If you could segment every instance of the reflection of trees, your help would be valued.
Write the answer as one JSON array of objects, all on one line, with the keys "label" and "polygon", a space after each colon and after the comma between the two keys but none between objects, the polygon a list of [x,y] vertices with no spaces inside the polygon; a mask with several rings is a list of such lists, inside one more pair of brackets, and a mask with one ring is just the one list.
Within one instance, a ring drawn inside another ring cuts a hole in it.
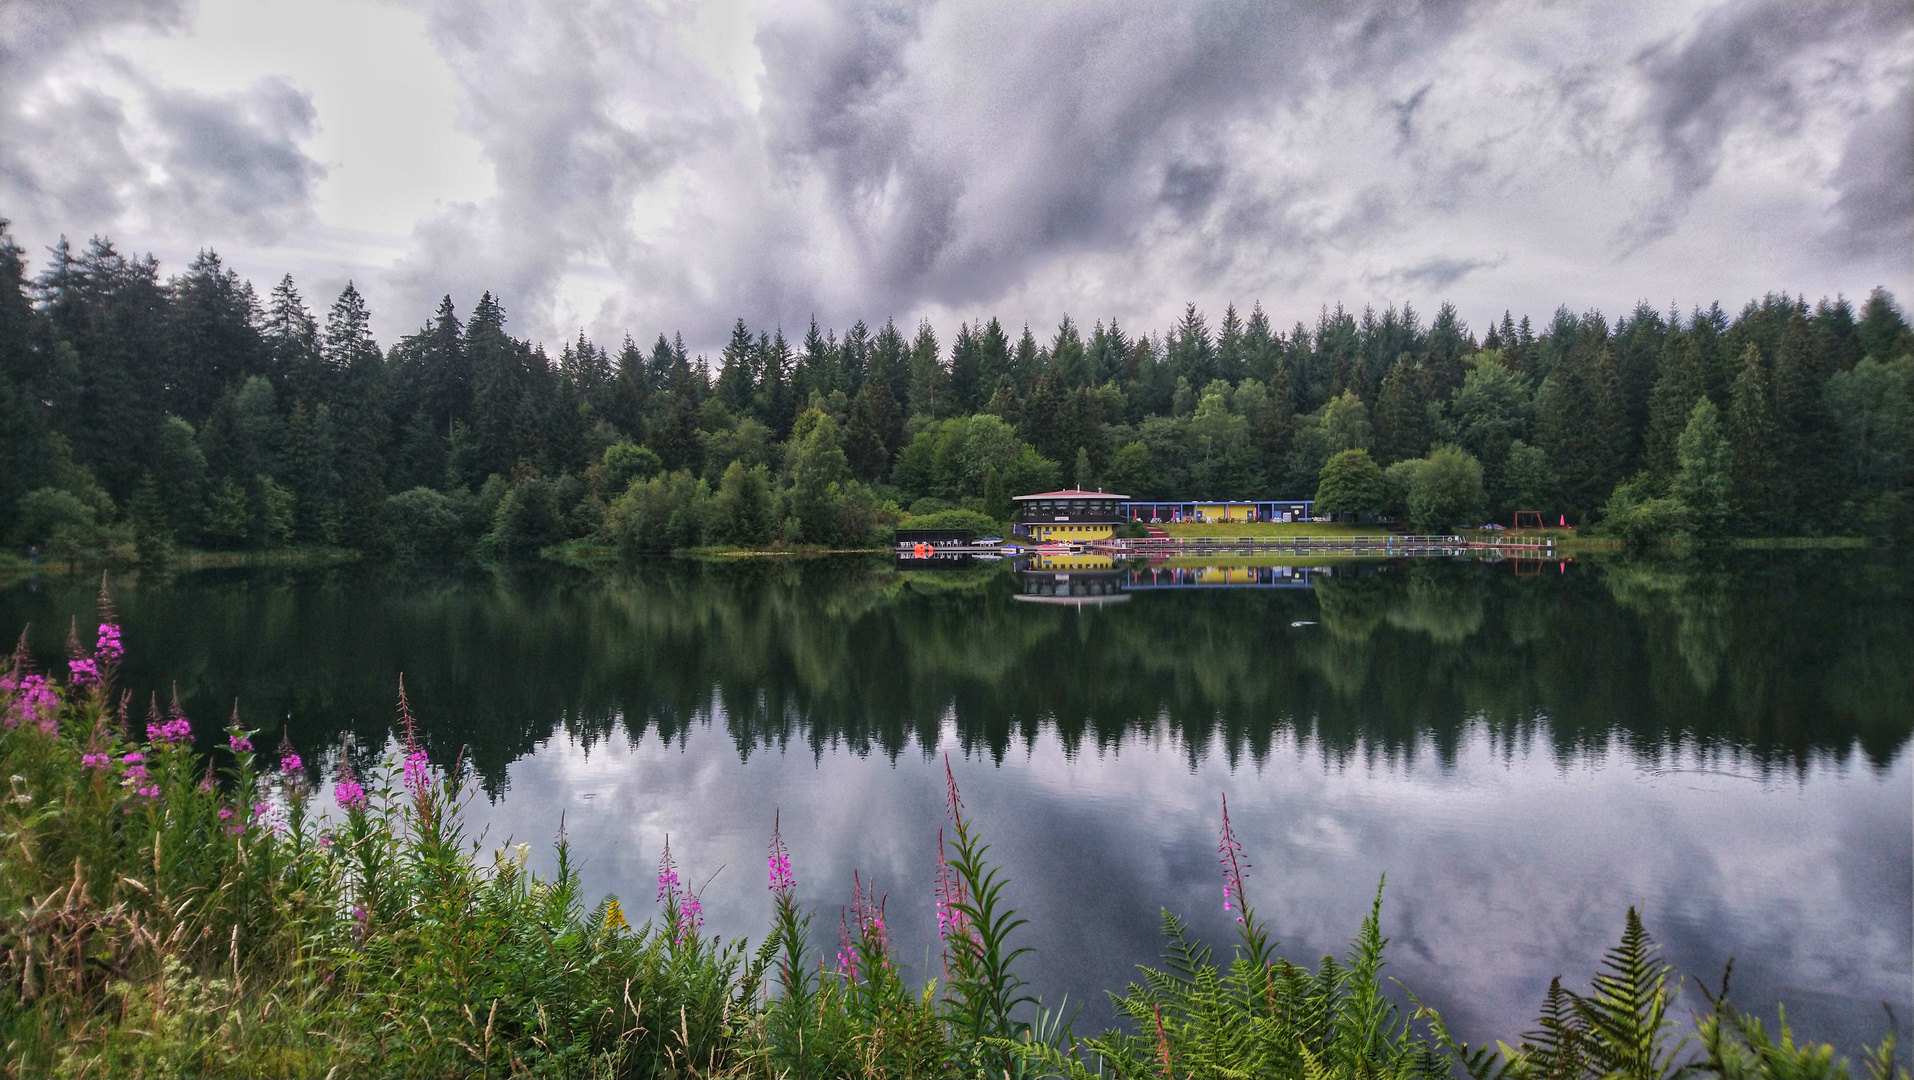
[{"label": "reflection of trees", "polygon": [[[704,722],[720,722],[741,755],[796,748],[894,755],[933,746],[949,717],[964,749],[1000,756],[1052,729],[1072,753],[1168,730],[1193,759],[1211,751],[1258,760],[1290,732],[1334,756],[1416,754],[1426,738],[1445,759],[1473,723],[1512,744],[1543,733],[1564,756],[1621,741],[1650,756],[1685,741],[1779,763],[1859,746],[1880,763],[1908,739],[1914,626],[1906,580],[1857,555],[1739,558],[1728,568],[1618,564],[1531,579],[1477,564],[1423,562],[1316,579],[1315,589],[1140,593],[1125,604],[1079,611],[1015,603],[1015,585],[1001,569],[905,574],[868,563],[763,559],[649,564],[597,573],[549,567],[513,575],[441,575],[355,570],[197,574],[116,590],[132,649],[123,680],[142,697],[177,678],[190,714],[209,728],[239,700],[244,718],[273,736],[284,722],[299,746],[330,746],[349,732],[368,753],[387,739],[401,670],[436,758],[448,759],[465,744],[489,784],[503,783],[507,765],[561,730],[588,743],[616,729],[677,740]],[[44,660],[58,660],[68,615],[90,611],[93,585],[58,580],[37,600],[18,587],[0,594],[0,632],[32,618]]]}]

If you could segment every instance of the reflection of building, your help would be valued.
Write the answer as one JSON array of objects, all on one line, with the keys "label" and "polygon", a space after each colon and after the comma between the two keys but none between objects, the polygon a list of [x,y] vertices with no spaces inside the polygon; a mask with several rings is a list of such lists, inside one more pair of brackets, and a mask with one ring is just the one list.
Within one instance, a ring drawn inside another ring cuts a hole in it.
[{"label": "reflection of building", "polygon": [[1335,568],[1320,566],[1165,566],[1121,568],[1111,559],[1103,555],[1038,552],[1019,565],[1017,600],[1076,605],[1107,603],[1127,599],[1128,592],[1193,588],[1310,589],[1314,578],[1335,576]]},{"label": "reflection of building", "polygon": [[1092,554],[1045,553],[1035,554],[1020,566],[1018,575],[1019,591],[1015,598],[1020,601],[1078,606],[1116,602],[1128,599],[1123,593],[1123,574],[1109,557]]},{"label": "reflection of building", "polygon": [[1150,567],[1126,572],[1123,581],[1124,591],[1183,588],[1310,588],[1313,576],[1333,576],[1333,569],[1326,567],[1279,566],[1226,566]]},{"label": "reflection of building", "polygon": [[1129,496],[1119,494],[1073,490],[1062,490],[1014,497],[1018,509],[1019,529],[1037,542],[1065,542],[1107,539],[1125,518],[1120,509]]}]

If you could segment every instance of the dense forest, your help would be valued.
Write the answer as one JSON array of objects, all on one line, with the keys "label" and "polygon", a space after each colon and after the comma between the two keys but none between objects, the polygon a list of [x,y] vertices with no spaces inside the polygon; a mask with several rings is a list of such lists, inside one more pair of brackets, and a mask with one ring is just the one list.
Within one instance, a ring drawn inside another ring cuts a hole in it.
[{"label": "dense forest", "polygon": [[572,539],[644,550],[718,544],[867,545],[899,521],[1006,520],[1012,495],[1071,483],[1149,498],[1318,498],[1320,510],[1447,528],[1533,510],[1629,538],[1839,534],[1906,540],[1914,530],[1914,336],[1891,296],[1877,288],[1861,307],[1771,293],[1730,317],[1721,307],[1663,312],[1644,302],[1617,319],[1560,308],[1541,326],[1508,313],[1478,337],[1446,303],[1427,324],[1413,308],[1323,309],[1314,323],[1280,331],[1260,308],[1227,308],[1214,328],[1195,305],[1160,335],[1064,319],[1043,337],[987,319],[961,325],[947,346],[930,325],[763,330],[740,320],[717,359],[690,355],[679,335],[601,344],[581,334],[557,353],[511,335],[503,307],[488,293],[462,318],[449,295],[416,332],[383,349],[371,336],[366,302],[350,283],[319,318],[287,275],[264,298],[208,250],[176,277],[98,237],[77,253],[62,239],[37,277],[0,221],[0,532],[15,550],[162,559],[176,544],[214,550],[324,544],[370,552],[527,554]]}]

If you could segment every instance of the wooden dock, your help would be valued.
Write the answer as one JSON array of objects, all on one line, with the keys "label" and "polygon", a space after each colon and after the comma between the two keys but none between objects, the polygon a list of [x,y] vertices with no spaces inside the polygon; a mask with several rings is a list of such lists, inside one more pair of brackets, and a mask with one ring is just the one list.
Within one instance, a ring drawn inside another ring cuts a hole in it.
[{"label": "wooden dock", "polygon": [[1271,554],[1317,555],[1332,554],[1375,556],[1412,555],[1460,555],[1476,545],[1458,536],[1378,534],[1374,535],[1338,535],[1233,537],[1212,536],[1101,540],[1089,543],[1088,549],[1118,557],[1168,558],[1173,557],[1198,558],[1234,554],[1256,555]]}]

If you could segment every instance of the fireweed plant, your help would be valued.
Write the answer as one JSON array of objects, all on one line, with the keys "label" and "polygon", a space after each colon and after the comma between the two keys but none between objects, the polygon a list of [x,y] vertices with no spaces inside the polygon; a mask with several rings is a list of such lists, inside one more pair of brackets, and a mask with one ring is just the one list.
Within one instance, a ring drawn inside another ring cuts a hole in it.
[{"label": "fireweed plant", "polygon": [[[946,760],[947,824],[934,883],[942,956],[921,987],[913,988],[888,936],[885,893],[855,872],[832,954],[817,951],[790,853],[775,817],[766,862],[772,929],[758,950],[703,934],[701,904],[668,848],[658,870],[662,923],[632,926],[616,896],[587,908],[561,823],[552,878],[529,872],[525,844],[484,853],[459,823],[470,789],[462,758],[442,769],[425,753],[402,683],[398,695],[399,750],[362,774],[343,760],[334,770],[329,807],[316,806],[315,767],[287,740],[265,753],[234,713],[222,732],[196,726],[178,704],[149,699],[141,723],[114,678],[125,651],[104,583],[92,648],[70,630],[65,674],[36,672],[22,636],[0,686],[0,1076],[290,1076],[1297,1077],[1505,1080],[1676,1080],[1687,1077],[1847,1080],[1848,1062],[1728,1004],[1726,975],[1688,1041],[1672,1039],[1670,1015],[1682,987],[1634,912],[1586,993],[1553,983],[1535,1027],[1514,1046],[1472,1047],[1453,1038],[1439,1014],[1405,993],[1407,1012],[1384,992],[1380,891],[1346,956],[1307,969],[1282,958],[1245,890],[1251,867],[1224,802],[1218,851],[1225,907],[1239,935],[1227,970],[1166,911],[1167,961],[1112,998],[1128,1027],[1079,1040],[1060,1011],[1040,1008],[1015,972],[1017,918]],[[1873,1080],[1909,1080],[1889,1035],[1862,1062]]]}]

